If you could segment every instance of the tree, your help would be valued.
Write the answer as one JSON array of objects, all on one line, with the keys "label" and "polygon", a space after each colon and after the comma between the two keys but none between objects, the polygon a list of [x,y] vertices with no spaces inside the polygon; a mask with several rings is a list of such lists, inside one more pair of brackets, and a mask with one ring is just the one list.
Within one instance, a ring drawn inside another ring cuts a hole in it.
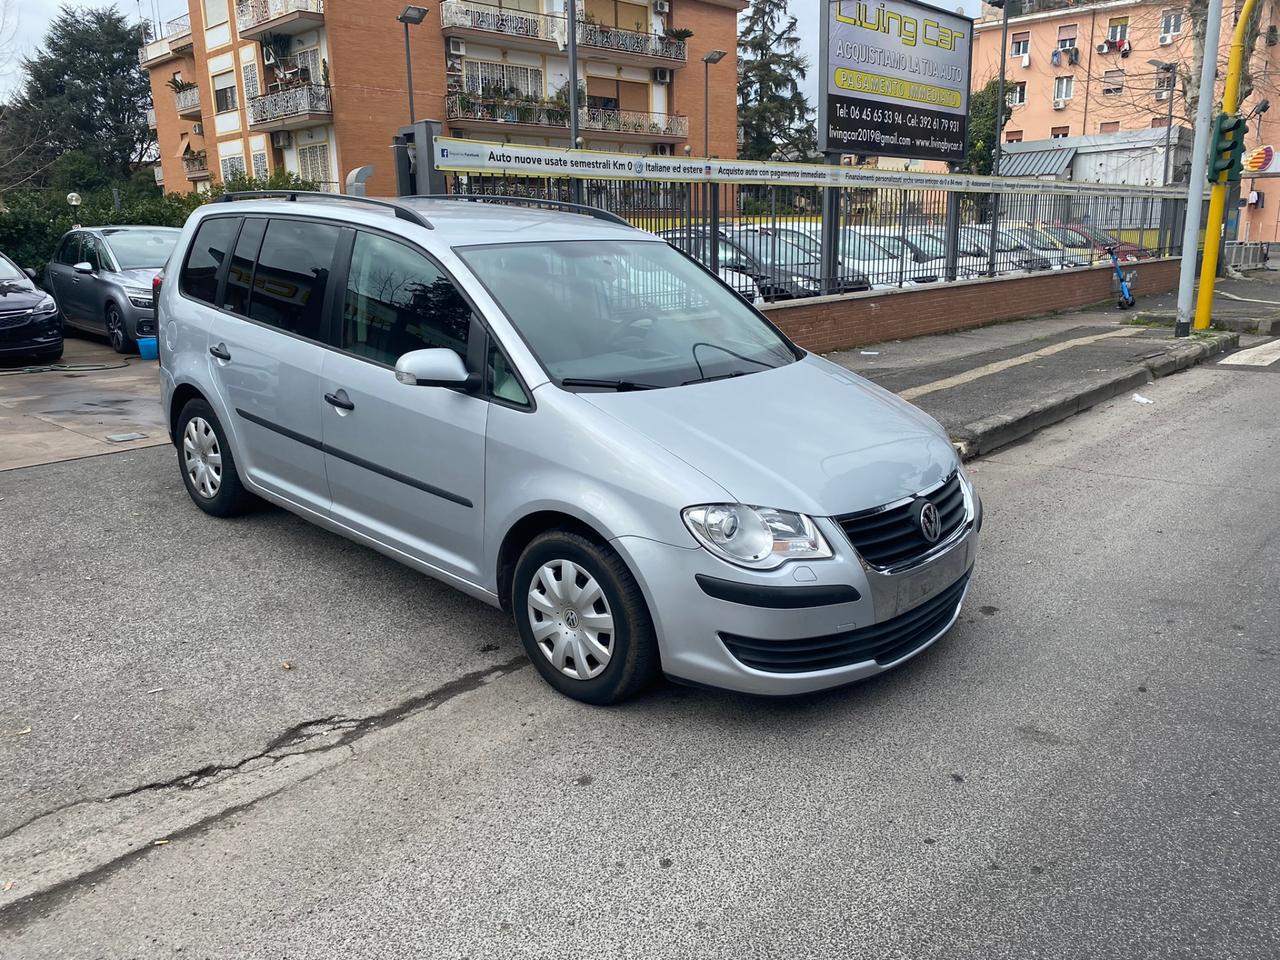
[{"label": "tree", "polygon": [[[969,146],[965,164],[965,172],[982,175],[992,174],[993,152],[996,141],[998,86],[998,79],[992,79],[980,90],[970,94],[969,103],[968,128]],[[1006,102],[1004,106],[1004,125],[1009,121],[1012,111]]]},{"label": "tree", "polygon": [[748,14],[740,26],[739,42],[738,119],[743,132],[742,156],[751,159],[809,160],[817,155],[816,131],[811,109],[800,87],[807,74],[809,63],[800,51],[796,17],[788,15],[786,0],[752,0]]},{"label": "tree", "polygon": [[4,117],[6,130],[40,130],[39,142],[24,154],[21,179],[37,187],[47,183],[49,166],[68,151],[75,151],[93,164],[102,180],[127,180],[136,164],[155,155],[155,139],[146,118],[151,102],[149,80],[138,63],[137,50],[148,38],[145,24],[129,24],[116,7],[101,9],[66,7],[54,18],[39,50],[22,63],[23,80]]}]

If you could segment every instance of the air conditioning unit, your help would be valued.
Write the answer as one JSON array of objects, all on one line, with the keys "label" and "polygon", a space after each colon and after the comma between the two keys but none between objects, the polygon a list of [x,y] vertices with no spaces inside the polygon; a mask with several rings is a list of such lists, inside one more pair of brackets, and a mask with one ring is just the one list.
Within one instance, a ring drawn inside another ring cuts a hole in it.
[{"label": "air conditioning unit", "polygon": [[1024,53],[1021,58],[1021,63],[1023,68],[1029,68],[1031,60],[1029,53]]},{"label": "air conditioning unit", "polygon": [[291,131],[273,131],[271,134],[271,142],[273,147],[279,149],[285,149],[290,147],[294,144]]},{"label": "air conditioning unit", "polygon": [[655,84],[663,85],[670,84],[672,80],[672,70],[669,68],[655,68],[653,71],[653,80]]},{"label": "air conditioning unit", "polygon": [[1159,34],[1159,46],[1170,46],[1174,41],[1174,34]]},{"label": "air conditioning unit", "polygon": [[1112,49],[1110,40],[1105,40],[1096,45],[1096,51],[1100,54],[1108,54]]},{"label": "air conditioning unit", "polygon": [[461,57],[466,55],[466,48],[465,39],[458,37],[449,37],[448,42],[447,55]]},{"label": "air conditioning unit", "polygon": [[1167,90],[1158,90],[1155,95],[1155,99],[1158,101],[1164,101],[1170,99],[1171,92]]},{"label": "air conditioning unit", "polygon": [[654,0],[653,5],[653,10],[655,14],[662,15],[668,15],[670,12],[670,4],[669,0]]},{"label": "air conditioning unit", "polygon": [[1054,99],[1052,103],[1053,109],[1057,111],[1065,110],[1067,106],[1067,100],[1063,99]]},{"label": "air conditioning unit", "polygon": [[674,147],[670,144],[657,144],[654,149],[655,155],[662,156],[672,156],[674,153]]}]

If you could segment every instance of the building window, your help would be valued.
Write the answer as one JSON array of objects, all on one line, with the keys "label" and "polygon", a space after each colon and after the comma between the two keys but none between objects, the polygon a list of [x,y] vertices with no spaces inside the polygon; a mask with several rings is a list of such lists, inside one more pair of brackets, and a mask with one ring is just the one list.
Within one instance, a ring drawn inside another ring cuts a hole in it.
[{"label": "building window", "polygon": [[1103,122],[1099,124],[1099,134],[1105,134],[1116,133],[1120,132],[1120,121],[1110,121],[1108,122]]},{"label": "building window", "polygon": [[1010,55],[1014,57],[1019,57],[1029,53],[1029,32],[1014,33],[1011,38],[1011,44]]},{"label": "building window", "polygon": [[221,158],[220,163],[222,178],[224,182],[246,177],[246,166],[243,156],[232,156]]},{"label": "building window", "polygon": [[255,179],[266,180],[269,176],[267,156],[266,152],[259,152],[252,153],[252,159],[253,175]]},{"label": "building window", "polygon": [[1179,9],[1170,9],[1162,12],[1160,34],[1176,35],[1182,33],[1183,11]]},{"label": "building window", "polygon": [[251,100],[260,95],[258,67],[256,63],[245,63],[242,68],[244,88],[246,100]]},{"label": "building window", "polygon": [[332,184],[329,161],[329,151],[327,142],[299,147],[298,151],[299,173],[303,179],[314,181],[323,189],[328,189]]},{"label": "building window", "polygon": [[488,96],[498,96],[513,90],[521,95],[542,98],[544,94],[543,73],[541,69],[510,64],[467,59],[464,63],[464,85],[466,92]]},{"label": "building window", "polygon": [[1006,139],[1006,143],[1018,143],[1023,141],[1023,131],[1019,130],[1007,130],[1005,133]]},{"label": "building window", "polygon": [[1052,127],[1050,137],[1052,139],[1059,139],[1069,137],[1069,126],[1060,126],[1058,127]]},{"label": "building window", "polygon": [[224,23],[229,20],[229,5],[228,0],[204,0],[203,5],[205,26],[209,27]]},{"label": "building window", "polygon": [[1055,100],[1067,100],[1072,99],[1074,88],[1074,77],[1070,76],[1060,76],[1055,78],[1053,95]]},{"label": "building window", "polygon": [[1115,43],[1126,40],[1128,36],[1129,24],[1129,17],[1116,17],[1110,19],[1108,25],[1108,39]]},{"label": "building window", "polygon": [[1059,27],[1057,45],[1058,49],[1069,49],[1076,47],[1077,31],[1078,24],[1071,24]]},{"label": "building window", "polygon": [[311,47],[295,54],[294,58],[299,70],[298,77],[305,82],[323,83],[323,68],[319,47]]},{"label": "building window", "polygon": [[1167,126],[1169,121],[1167,116],[1152,117],[1151,124],[1151,128],[1163,128]]},{"label": "building window", "polygon": [[1125,79],[1125,71],[1121,69],[1105,70],[1103,77],[1101,92],[1105,95],[1117,95],[1123,92]]},{"label": "building window", "polygon": [[1026,100],[1026,82],[1019,82],[1013,84],[1009,90],[1007,96],[1007,101],[1010,106],[1016,106],[1025,104]]},{"label": "building window", "polygon": [[237,92],[235,74],[231,71],[213,76],[213,81],[215,100],[215,110],[218,114],[236,110],[238,106]]}]

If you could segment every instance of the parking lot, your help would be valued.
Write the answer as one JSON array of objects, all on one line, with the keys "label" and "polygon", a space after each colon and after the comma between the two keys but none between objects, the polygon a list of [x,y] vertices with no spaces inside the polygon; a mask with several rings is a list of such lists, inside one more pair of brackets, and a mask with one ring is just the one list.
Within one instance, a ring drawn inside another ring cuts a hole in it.
[{"label": "parking lot", "polygon": [[1278,936],[1274,639],[1280,632],[1273,604],[1275,479],[1262,473],[1254,451],[1280,441],[1266,401],[1274,376],[1202,368],[1150,385],[1148,408],[1122,398],[972,466],[988,508],[984,556],[960,622],[947,638],[905,666],[870,683],[797,700],[769,701],[666,684],[620,708],[596,709],[558,697],[529,668],[507,617],[275,508],[226,522],[201,514],[185,496],[168,446],[0,472],[0,517],[6,542],[0,598],[11,624],[0,645],[0,953],[15,956],[383,956],[388,943],[429,956],[821,956],[932,957],[1273,956]]}]

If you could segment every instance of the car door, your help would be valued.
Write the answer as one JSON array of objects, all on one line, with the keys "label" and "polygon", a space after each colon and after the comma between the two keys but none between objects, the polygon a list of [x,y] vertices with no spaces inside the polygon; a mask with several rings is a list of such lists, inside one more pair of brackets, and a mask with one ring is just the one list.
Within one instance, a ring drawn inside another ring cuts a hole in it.
[{"label": "car door", "polygon": [[73,265],[83,261],[82,242],[83,233],[74,233],[65,237],[53,262],[49,263],[49,273],[53,294],[64,316],[68,322],[78,325],[83,325],[82,311],[77,302],[81,276],[74,271]]},{"label": "car door", "polygon": [[93,267],[90,275],[74,274],[73,289],[73,301],[83,324],[98,332],[107,333],[105,310],[105,304],[114,262],[100,237],[86,233],[81,240],[81,256]]},{"label": "car door", "polygon": [[341,228],[334,224],[297,218],[212,217],[201,223],[182,274],[185,293],[189,279],[211,306],[208,348],[212,378],[235,430],[242,473],[263,489],[322,515],[328,514],[329,496],[322,450],[320,370],[325,351],[321,341],[332,289],[331,276]]},{"label": "car door", "polygon": [[474,354],[482,334],[469,303],[441,267],[421,251],[400,240],[370,231],[354,231],[345,283],[340,295],[333,349],[325,354],[321,378],[325,463],[335,520],[447,573],[475,582],[480,580],[483,521],[485,435],[489,405],[481,396],[455,389],[398,383],[393,367],[400,356],[415,349],[444,348],[455,350],[473,372],[480,370]]}]

